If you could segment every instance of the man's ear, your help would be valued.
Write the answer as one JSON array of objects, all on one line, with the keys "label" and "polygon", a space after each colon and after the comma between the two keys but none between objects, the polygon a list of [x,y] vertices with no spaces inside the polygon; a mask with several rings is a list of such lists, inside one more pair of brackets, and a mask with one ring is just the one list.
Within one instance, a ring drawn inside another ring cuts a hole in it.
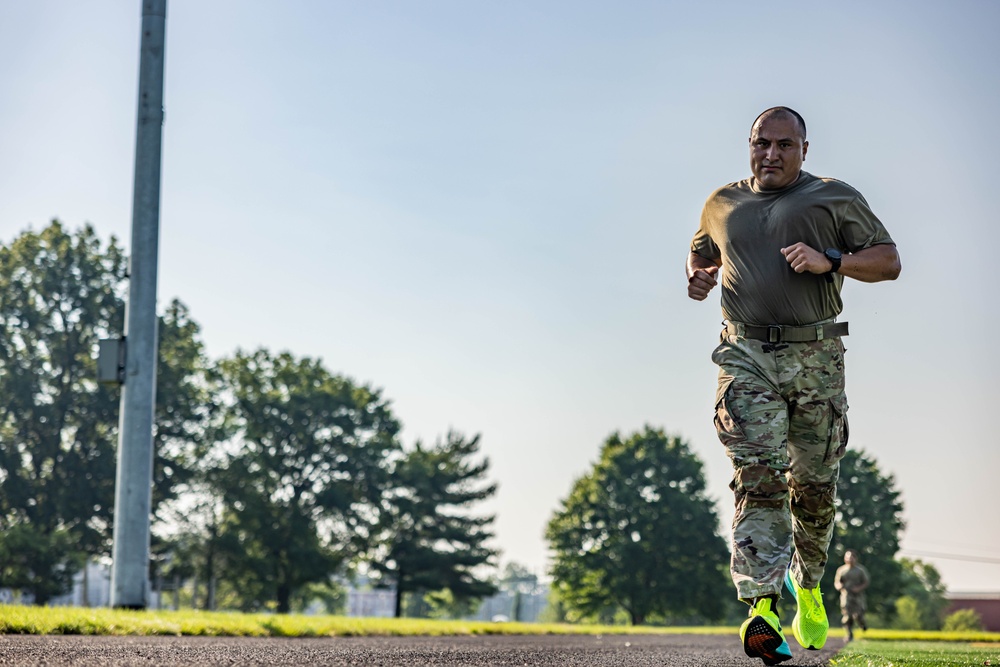
[{"label": "man's ear", "polygon": [[802,154],[803,161],[805,160],[809,144],[809,143],[810,142],[806,141],[803,143]]}]

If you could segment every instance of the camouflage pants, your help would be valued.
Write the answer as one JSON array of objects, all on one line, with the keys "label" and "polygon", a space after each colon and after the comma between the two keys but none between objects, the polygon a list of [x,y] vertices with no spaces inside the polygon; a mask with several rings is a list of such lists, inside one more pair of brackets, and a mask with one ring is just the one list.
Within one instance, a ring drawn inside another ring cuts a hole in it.
[{"label": "camouflage pants", "polygon": [[731,571],[740,599],[749,600],[763,595],[780,594],[786,570],[791,566],[793,578],[806,589],[817,586],[824,572],[835,519],[835,500],[840,461],[845,452],[848,436],[843,344],[839,338],[810,342],[771,344],[723,333],[722,341],[711,357],[720,368],[715,421],[719,436],[735,469],[730,486],[735,494]]}]

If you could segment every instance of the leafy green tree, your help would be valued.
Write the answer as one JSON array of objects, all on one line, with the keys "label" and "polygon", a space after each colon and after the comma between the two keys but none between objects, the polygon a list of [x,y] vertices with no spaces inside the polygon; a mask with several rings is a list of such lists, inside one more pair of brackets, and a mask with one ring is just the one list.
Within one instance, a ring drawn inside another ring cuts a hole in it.
[{"label": "leafy green tree", "polygon": [[895,617],[892,624],[895,629],[906,630],[919,630],[923,628],[923,623],[922,616],[918,601],[909,595],[905,595],[898,598],[895,602]]},{"label": "leafy green tree", "polygon": [[[67,589],[73,573],[87,556],[108,553],[112,531],[119,395],[116,389],[97,385],[95,352],[98,338],[118,335],[123,323],[126,257],[114,238],[104,246],[91,225],[71,234],[56,220],[40,232],[27,231],[0,249],[0,425],[0,552],[6,557],[0,571],[0,584],[30,591],[39,605]],[[196,328],[179,302],[174,302],[161,323],[161,337],[166,343],[159,367],[166,380],[160,384],[157,417],[164,454],[158,458],[154,500],[169,496],[186,463],[174,451],[185,437],[192,437],[188,413],[178,406],[201,400],[188,394],[188,378],[199,370],[177,350],[195,345]]]},{"label": "leafy green tree", "polygon": [[205,471],[204,463],[214,445],[224,437],[219,405],[215,397],[221,390],[217,378],[213,378],[200,334],[200,327],[192,318],[186,305],[174,298],[158,320],[158,357],[156,407],[154,429],[154,466],[153,507],[155,513],[168,502],[177,499],[178,493],[201,480]]},{"label": "leafy green tree", "polygon": [[60,595],[71,588],[73,575],[81,567],[84,557],[74,543],[75,537],[69,530],[61,529],[46,532],[29,523],[17,523],[6,529],[0,542],[0,581],[4,587],[19,591],[29,591],[35,604],[44,604],[52,597]]},{"label": "leafy green tree", "polygon": [[947,632],[983,631],[984,627],[981,615],[975,609],[961,609],[952,613],[945,618],[942,629]]},{"label": "leafy green tree", "polygon": [[899,549],[899,536],[904,526],[902,501],[893,476],[882,472],[874,458],[862,451],[849,450],[841,462],[837,496],[837,511],[835,532],[829,551],[829,563],[821,583],[827,609],[839,609],[839,593],[832,587],[836,569],[842,564],[845,551],[852,548],[860,554],[860,562],[868,571],[871,581],[866,593],[868,609],[885,620],[895,614],[895,602],[900,593],[902,582],[902,567],[894,558]]},{"label": "leafy green tree", "polygon": [[[210,491],[202,476],[201,481],[185,485],[184,503],[165,503],[164,517],[159,526],[166,529],[163,534],[154,533],[153,552],[161,567],[160,575],[169,580],[172,585],[191,583],[190,603],[193,609],[216,610],[218,598],[218,575],[223,566],[220,550],[220,527],[223,508],[221,500]],[[207,459],[203,471],[212,471],[212,462]]]},{"label": "leafy green tree", "polygon": [[0,542],[8,563],[22,562],[19,575],[5,567],[3,584],[30,591],[39,605],[65,589],[86,553],[101,552],[108,546],[115,471],[116,394],[97,385],[93,351],[98,337],[117,327],[121,313],[121,285],[126,259],[114,240],[104,249],[91,226],[72,236],[56,221],[39,233],[24,232],[10,246],[0,248],[0,434]]},{"label": "leafy green tree", "polygon": [[[902,568],[901,591],[904,597],[914,601],[914,607],[917,612],[916,617],[905,621],[908,629],[939,630],[942,626],[944,613],[948,605],[946,597],[947,589],[938,571],[932,564],[916,559],[901,558],[899,562]],[[901,608],[898,600],[896,604],[897,612]],[[915,621],[916,627],[909,627]]]},{"label": "leafy green tree", "polygon": [[331,578],[325,581],[308,584],[298,590],[293,597],[292,608],[299,612],[306,612],[310,608],[318,605],[324,614],[337,615],[343,615],[346,610],[348,599],[348,590],[341,582]]},{"label": "leafy green tree", "polygon": [[229,431],[234,434],[221,465],[208,476],[213,491],[223,502],[218,541],[227,579],[245,594],[244,608],[260,608],[272,601],[280,613],[289,612],[293,595],[305,585],[326,580],[352,558],[370,546],[371,533],[378,518],[377,504],[389,482],[389,457],[398,450],[397,437],[399,426],[381,392],[329,372],[319,361],[261,350],[251,353],[240,352],[218,364],[228,399]]},{"label": "leafy green tree", "polygon": [[476,570],[489,562],[497,553],[485,544],[493,537],[490,527],[495,517],[470,514],[472,504],[488,499],[496,492],[497,484],[483,481],[489,467],[489,459],[474,460],[479,453],[479,435],[469,439],[450,431],[444,440],[427,449],[419,442],[396,463],[393,475],[394,487],[385,499],[380,541],[382,549],[372,565],[384,580],[396,584],[396,617],[402,616],[404,595],[413,594],[422,595],[447,589],[448,596],[437,599],[438,606],[446,603],[454,607],[492,594],[497,590],[493,584],[477,575]]},{"label": "leafy green tree", "polygon": [[547,603],[542,609],[539,615],[538,622],[543,623],[562,623],[571,622],[568,611],[557,586],[550,586],[548,590],[547,599]]},{"label": "leafy green tree", "polygon": [[680,615],[716,619],[725,613],[725,599],[731,596],[724,570],[729,560],[725,542],[717,533],[718,520],[712,501],[706,496],[702,463],[678,437],[667,437],[663,431],[647,427],[624,440],[616,432],[607,439],[592,470],[577,481],[548,524],[546,535],[554,555],[552,574],[563,606],[581,615],[600,614],[611,607],[625,608],[633,625],[643,624],[652,615],[667,617]]},{"label": "leafy green tree", "polygon": [[426,616],[435,619],[459,619],[474,616],[477,612],[482,602],[482,598],[475,597],[456,598],[450,589],[441,589],[443,590],[429,592],[423,596],[421,608],[427,608]]},{"label": "leafy green tree", "polygon": [[156,416],[154,431],[153,509],[156,520],[153,525],[152,550],[161,570],[157,576],[167,578],[171,586],[191,580],[193,584],[192,605],[208,610],[215,609],[215,596],[218,543],[219,503],[205,483],[208,472],[220,463],[220,448],[216,446],[227,438],[226,423],[217,397],[225,393],[220,379],[207,358],[200,336],[200,327],[191,317],[187,307],[175,298],[159,319],[158,336],[159,364],[157,374]]}]

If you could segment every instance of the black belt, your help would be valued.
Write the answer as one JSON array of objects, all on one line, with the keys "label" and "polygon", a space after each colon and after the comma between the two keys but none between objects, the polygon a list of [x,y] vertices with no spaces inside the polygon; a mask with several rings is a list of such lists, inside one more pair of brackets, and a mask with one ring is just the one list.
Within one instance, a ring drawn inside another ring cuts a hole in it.
[{"label": "black belt", "polygon": [[771,343],[794,342],[812,342],[841,336],[845,336],[849,334],[847,322],[821,324],[805,326],[775,325],[762,326],[731,322],[726,322],[726,329],[729,334]]}]

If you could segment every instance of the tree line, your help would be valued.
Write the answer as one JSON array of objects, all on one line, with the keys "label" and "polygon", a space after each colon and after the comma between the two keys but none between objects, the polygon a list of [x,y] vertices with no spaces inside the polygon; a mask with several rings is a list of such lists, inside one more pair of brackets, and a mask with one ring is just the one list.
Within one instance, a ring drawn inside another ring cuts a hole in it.
[{"label": "tree line", "polygon": [[[491,545],[493,517],[476,510],[498,491],[476,437],[450,431],[431,445],[401,446],[399,422],[382,390],[328,370],[320,360],[261,348],[210,361],[188,307],[174,298],[159,316],[159,353],[155,412],[152,523],[154,581],[191,582],[193,606],[288,612],[315,598],[338,602],[340,580],[362,571],[375,585],[396,587],[396,616],[405,614],[408,597],[460,616],[500,586],[518,592],[533,575],[510,565],[499,580],[491,574],[501,553]],[[29,592],[38,605],[69,590],[73,576],[89,558],[107,558],[111,552],[119,393],[96,382],[96,341],[122,332],[128,259],[114,237],[104,244],[91,225],[72,233],[56,220],[39,232],[25,231],[0,250],[0,586]],[[728,575],[728,550],[699,459],[683,439],[649,426],[633,434],[610,434],[591,469],[574,482],[544,531],[552,554],[550,620],[657,623],[735,620],[746,611],[735,601]],[[831,578],[847,547],[858,550],[873,579],[867,595],[876,615],[892,620],[899,601],[940,620],[944,590],[932,565],[897,559],[903,508],[895,482],[865,453],[852,451],[843,459],[836,531],[824,587],[827,609],[838,609]]]},{"label": "tree line", "polygon": [[[614,433],[604,443],[593,469],[579,478],[550,520],[546,534],[553,554],[553,592],[549,620],[619,623],[696,624],[723,621],[737,625],[745,618],[747,607],[737,601],[729,576],[729,547],[715,529],[718,523],[713,502],[707,497],[701,463],[683,440],[649,427],[626,438]],[[905,525],[903,504],[894,477],[881,471],[874,457],[862,450],[849,450],[842,461],[836,503],[836,527],[821,587],[831,623],[839,623],[839,597],[832,582],[848,548],[857,551],[871,578],[867,594],[870,622],[876,626],[909,629],[982,629],[978,619],[963,618],[963,611],[947,616],[946,589],[935,566],[917,559],[898,558],[900,537]]]},{"label": "tree line", "polygon": [[[202,606],[214,606],[221,592],[235,608],[290,611],[295,596],[364,560],[373,564],[372,579],[404,594],[446,589],[454,599],[478,598],[496,590],[482,571],[498,554],[491,546],[493,516],[478,515],[475,504],[495,494],[478,438],[451,431],[433,445],[400,446],[400,425],[381,390],[329,371],[320,360],[267,350],[241,351],[213,362],[207,358],[197,324],[182,301],[172,300],[159,317],[159,353],[155,412],[152,522],[153,551],[167,578],[185,575],[205,583]],[[72,234],[55,220],[40,232],[25,231],[0,252],[0,586],[28,592],[39,605],[66,591],[86,559],[109,556],[112,538],[119,390],[96,383],[96,341],[122,332],[127,258],[114,237],[105,245],[89,225]]]}]

